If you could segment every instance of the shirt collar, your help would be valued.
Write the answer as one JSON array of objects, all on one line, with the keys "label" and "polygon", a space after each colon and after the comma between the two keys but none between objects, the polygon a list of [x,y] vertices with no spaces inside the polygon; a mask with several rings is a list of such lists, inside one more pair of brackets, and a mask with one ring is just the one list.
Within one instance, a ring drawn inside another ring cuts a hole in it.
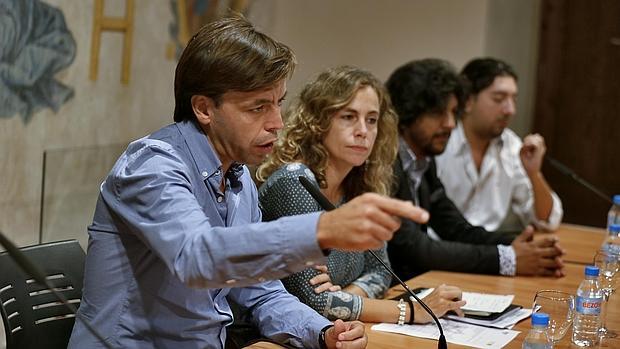
[{"label": "shirt collar", "polygon": [[417,172],[424,172],[428,166],[429,162],[428,157],[424,157],[420,159],[417,158],[415,154],[408,145],[402,137],[399,137],[399,156],[401,160],[403,167],[404,171],[408,171],[411,169]]},{"label": "shirt collar", "polygon": [[450,136],[450,141],[448,147],[452,143],[454,147],[454,152],[457,154],[462,154],[468,151],[469,147],[464,131],[463,127],[462,122],[457,122],[456,128],[452,132]]},{"label": "shirt collar", "polygon": [[494,138],[491,142],[491,146],[494,146],[498,148],[498,150],[501,150],[503,147],[505,143],[506,145],[508,135],[507,134],[504,129],[499,137]]},{"label": "shirt collar", "polygon": [[[194,121],[185,120],[176,124],[186,143],[197,167],[204,178],[208,178],[216,174],[220,174],[222,164],[219,158],[201,127]],[[242,164],[234,162],[231,166],[229,171],[236,179],[240,178],[244,171]]]},{"label": "shirt collar", "polygon": [[[462,122],[458,122],[450,137],[450,143],[453,143],[454,147],[454,153],[459,154],[465,154],[469,149],[469,144],[465,135],[463,126]],[[489,148],[496,148],[500,152],[506,142],[507,135],[505,131],[500,136],[495,138],[490,141]]]}]

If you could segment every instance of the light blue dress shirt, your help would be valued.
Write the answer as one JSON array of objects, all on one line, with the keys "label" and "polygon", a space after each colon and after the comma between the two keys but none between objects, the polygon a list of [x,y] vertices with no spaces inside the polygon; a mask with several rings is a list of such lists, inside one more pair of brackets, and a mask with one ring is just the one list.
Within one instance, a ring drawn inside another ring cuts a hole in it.
[{"label": "light blue dress shirt", "polygon": [[[248,308],[262,333],[268,337],[302,347],[318,348],[318,332],[330,322],[286,292],[280,281],[264,281],[278,279],[316,264],[325,264],[326,260],[316,240],[316,229],[319,213],[290,217],[267,223],[258,223],[261,219],[256,189],[245,166],[234,164],[226,174],[222,174],[221,163],[202,130],[193,122],[187,121],[170,125],[129,145],[102,184],[92,225],[88,227],[89,237],[82,302],[78,311],[116,348],[224,348],[227,327],[233,320],[227,297]],[[68,348],[104,348],[77,319]],[[223,193],[218,189],[223,175],[226,187]]]}]

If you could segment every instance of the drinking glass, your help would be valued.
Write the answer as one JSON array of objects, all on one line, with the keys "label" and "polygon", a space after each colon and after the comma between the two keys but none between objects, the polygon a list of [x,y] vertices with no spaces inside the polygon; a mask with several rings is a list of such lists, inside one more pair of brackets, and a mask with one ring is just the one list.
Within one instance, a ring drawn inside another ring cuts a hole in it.
[{"label": "drinking glass", "polygon": [[609,297],[613,294],[617,286],[620,273],[620,255],[610,250],[599,250],[595,255],[593,264],[599,268],[599,284],[602,289],[604,298],[604,302],[601,317],[601,326],[599,330],[600,337],[613,338],[617,337],[618,333],[606,327],[606,316]]},{"label": "drinking glass", "polygon": [[536,292],[532,308],[534,312],[543,312],[549,314],[548,337],[555,343],[561,340],[571,326],[575,312],[575,300],[573,295],[565,292],[554,290],[541,290]]}]

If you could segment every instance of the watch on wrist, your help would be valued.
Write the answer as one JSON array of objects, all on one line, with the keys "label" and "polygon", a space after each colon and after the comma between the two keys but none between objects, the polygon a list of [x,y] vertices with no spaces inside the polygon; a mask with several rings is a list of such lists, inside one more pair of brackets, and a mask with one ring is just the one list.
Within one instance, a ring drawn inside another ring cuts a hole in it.
[{"label": "watch on wrist", "polygon": [[329,328],[333,327],[333,325],[328,325],[320,330],[319,335],[319,345],[321,349],[327,349],[326,341],[325,336],[326,338],[326,333]]}]

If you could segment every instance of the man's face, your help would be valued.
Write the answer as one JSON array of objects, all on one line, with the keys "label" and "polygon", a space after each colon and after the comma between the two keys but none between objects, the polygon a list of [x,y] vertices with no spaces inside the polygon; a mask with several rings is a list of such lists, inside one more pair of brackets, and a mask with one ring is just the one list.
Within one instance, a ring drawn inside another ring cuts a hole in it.
[{"label": "man's face", "polygon": [[405,141],[418,157],[432,156],[441,154],[445,149],[451,132],[455,126],[455,116],[458,104],[456,96],[450,96],[445,110],[440,113],[428,113],[422,115],[409,125],[401,128],[401,135]]},{"label": "man's face", "polygon": [[514,78],[510,76],[497,76],[491,85],[474,96],[470,97],[467,103],[463,120],[467,128],[480,137],[487,139],[491,139],[500,136],[504,129],[508,126],[509,122],[516,112],[516,100],[518,91],[516,82]]},{"label": "man's face", "polygon": [[205,122],[198,119],[209,138],[224,166],[228,166],[233,162],[255,165],[260,164],[272,150],[276,137],[276,132],[283,127],[281,115],[281,105],[286,93],[286,82],[282,80],[263,90],[244,92],[233,91],[224,93],[221,97],[219,105],[215,106],[214,101],[210,100],[209,104],[209,121]]}]

